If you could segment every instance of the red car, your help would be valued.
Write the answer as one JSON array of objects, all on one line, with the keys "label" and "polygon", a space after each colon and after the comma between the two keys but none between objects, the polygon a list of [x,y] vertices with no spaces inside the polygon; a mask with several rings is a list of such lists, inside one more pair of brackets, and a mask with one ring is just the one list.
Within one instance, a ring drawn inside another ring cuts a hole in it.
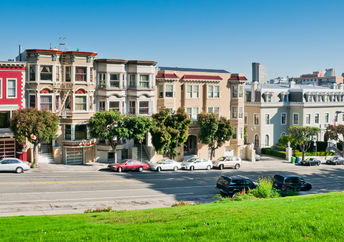
[{"label": "red car", "polygon": [[112,171],[116,171],[120,172],[125,171],[137,171],[141,172],[145,169],[149,169],[149,165],[145,163],[141,162],[137,160],[130,159],[126,159],[124,160],[123,160],[119,163],[113,163],[108,165],[108,166]]}]

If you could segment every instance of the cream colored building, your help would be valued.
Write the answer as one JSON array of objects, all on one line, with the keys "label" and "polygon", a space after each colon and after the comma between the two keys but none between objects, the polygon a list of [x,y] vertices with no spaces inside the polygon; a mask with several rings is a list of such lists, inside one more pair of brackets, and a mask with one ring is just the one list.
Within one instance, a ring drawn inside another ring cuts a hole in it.
[{"label": "cream colored building", "polygon": [[53,159],[55,163],[78,164],[95,161],[95,142],[90,137],[87,126],[89,118],[93,115],[96,109],[95,105],[95,71],[93,65],[94,58],[97,54],[93,52],[67,51],[61,51],[57,49],[51,49],[47,50],[39,49],[29,49],[24,52],[24,56],[27,62],[26,93],[27,107],[36,108],[39,110],[49,110],[59,116],[59,129],[56,140],[54,140],[50,143],[41,144],[39,151],[40,155],[40,162],[49,162]]},{"label": "cream colored building", "polygon": [[230,142],[228,142],[220,148],[215,151],[215,158],[225,155],[236,155],[245,158],[246,154],[244,143],[244,87],[247,80],[245,76],[241,74],[232,74],[224,70],[201,69],[181,68],[159,67],[156,77],[157,85],[157,103],[158,111],[163,107],[176,111],[180,107],[184,108],[194,122],[189,131],[189,136],[178,160],[193,155],[206,158],[210,158],[210,153],[207,145],[202,144],[198,139],[197,115],[202,112],[215,113],[230,119],[232,125],[235,131],[235,135]]}]

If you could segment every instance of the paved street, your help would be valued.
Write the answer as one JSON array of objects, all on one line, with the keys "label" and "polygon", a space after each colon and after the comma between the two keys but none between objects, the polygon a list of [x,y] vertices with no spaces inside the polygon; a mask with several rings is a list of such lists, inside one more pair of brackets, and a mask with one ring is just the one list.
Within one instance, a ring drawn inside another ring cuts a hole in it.
[{"label": "paved street", "polygon": [[254,163],[245,162],[240,170],[226,170],[165,172],[160,173],[147,171],[141,173],[137,172],[117,173],[108,171],[105,164],[98,164],[91,166],[73,166],[42,164],[40,168],[34,169],[23,174],[5,173],[0,173],[0,216],[42,214],[79,213],[89,208],[104,208],[110,206],[114,209],[121,210],[171,206],[176,201],[184,200],[202,203],[212,201],[214,196],[217,192],[215,188],[216,181],[220,174],[231,175],[244,175],[256,180],[261,176],[272,176],[277,173],[288,174],[302,174],[306,180],[312,183],[314,189],[310,193],[344,190],[344,166],[331,166],[324,164],[318,167],[304,167],[296,166],[281,160],[266,157],[261,161]]}]

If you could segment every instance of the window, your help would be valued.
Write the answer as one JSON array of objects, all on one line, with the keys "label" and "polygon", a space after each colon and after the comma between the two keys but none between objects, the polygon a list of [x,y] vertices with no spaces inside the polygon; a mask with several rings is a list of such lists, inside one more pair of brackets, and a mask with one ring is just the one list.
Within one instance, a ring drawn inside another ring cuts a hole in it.
[{"label": "window", "polygon": [[325,113],[325,123],[329,123],[329,113]]},{"label": "window", "polygon": [[165,97],[173,97],[173,85],[171,84],[166,84],[165,87]]},{"label": "window", "polygon": [[239,88],[239,97],[243,97],[243,90],[244,90],[242,85],[240,85]]},{"label": "window", "polygon": [[239,131],[239,139],[242,139],[243,137],[243,128],[240,128]]},{"label": "window", "polygon": [[163,98],[164,96],[163,85],[158,85],[159,98]]},{"label": "window", "polygon": [[87,139],[87,125],[76,125],[75,128],[75,140],[80,140]]},{"label": "window", "polygon": [[56,82],[59,82],[60,80],[60,66],[56,66]]},{"label": "window", "polygon": [[259,125],[259,115],[258,114],[254,114],[254,125]]},{"label": "window", "polygon": [[16,98],[17,94],[16,80],[12,79],[8,79],[7,82],[7,88],[6,97],[9,98]]},{"label": "window", "polygon": [[99,111],[105,111],[105,102],[104,101],[100,101],[99,104]]},{"label": "window", "polygon": [[237,98],[238,96],[238,87],[234,85],[233,87],[232,85],[232,96],[233,98]]},{"label": "window", "polygon": [[69,95],[66,99],[65,104],[65,109],[69,111],[71,110],[71,98]]},{"label": "window", "polygon": [[86,82],[87,80],[87,67],[78,67],[77,65],[75,75],[75,81],[78,82]]},{"label": "window", "polygon": [[239,118],[242,119],[243,117],[243,109],[244,111],[243,107],[239,107]]},{"label": "window", "polygon": [[266,125],[270,124],[270,115],[269,114],[265,114],[265,124],[268,124]]},{"label": "window", "polygon": [[270,146],[269,143],[270,143],[269,140],[269,135],[266,135],[265,138],[265,146]]},{"label": "window", "polygon": [[99,73],[98,75],[99,79],[99,83],[98,84],[100,88],[105,88],[106,86],[106,74],[104,73]]},{"label": "window", "polygon": [[129,114],[136,114],[136,102],[134,101],[129,101]]},{"label": "window", "polygon": [[110,87],[114,87],[119,88],[120,86],[120,74],[110,74]]},{"label": "window", "polygon": [[315,115],[315,124],[319,124],[320,116],[317,112]]},{"label": "window", "polygon": [[295,125],[299,125],[299,114],[298,113],[294,113],[293,116],[293,124]]},{"label": "window", "polygon": [[237,128],[234,128],[233,136],[232,137],[233,139],[237,139]]},{"label": "window", "polygon": [[136,75],[134,74],[130,74],[129,77],[129,87],[134,88],[136,87]]},{"label": "window", "polygon": [[267,94],[266,98],[266,102],[271,102],[272,100],[272,95],[271,94]]},{"label": "window", "polygon": [[90,105],[89,106],[91,112],[93,109],[93,96],[90,96]]},{"label": "window", "polygon": [[50,65],[41,65],[40,68],[40,80],[43,81],[52,81],[52,66]]},{"label": "window", "polygon": [[48,110],[52,111],[52,97],[51,95],[47,96],[49,95],[41,95],[40,98],[40,110]]},{"label": "window", "polygon": [[56,109],[54,110],[58,111],[59,109],[60,100],[60,96],[58,95],[56,95],[56,104],[55,102],[56,106]]},{"label": "window", "polygon": [[65,69],[65,81],[67,82],[71,82],[71,66],[66,66]]},{"label": "window", "polygon": [[0,128],[9,128],[10,126],[10,113],[9,111],[7,112],[0,112]]},{"label": "window", "polygon": [[71,140],[71,131],[72,133],[71,129],[71,125],[65,125],[65,140]]},{"label": "window", "polygon": [[147,101],[143,101],[139,102],[139,114],[149,114],[149,102]]},{"label": "window", "polygon": [[192,120],[195,121],[197,120],[197,116],[199,111],[199,108],[197,107],[188,107],[190,108],[186,108],[187,113]]},{"label": "window", "polygon": [[208,88],[208,98],[219,98],[219,86],[217,85],[209,85]]},{"label": "window", "polygon": [[236,119],[238,114],[237,114],[238,112],[238,108],[236,107],[232,107],[232,118],[235,119]]},{"label": "window", "polygon": [[256,148],[259,147],[259,136],[256,134],[254,138],[254,145]]},{"label": "window", "polygon": [[282,125],[286,125],[287,123],[287,113],[282,113],[281,116],[281,123]]},{"label": "window", "polygon": [[93,82],[93,67],[90,67],[90,82]]},{"label": "window", "polygon": [[218,117],[219,115],[219,107],[208,107],[208,113],[215,113]]},{"label": "window", "polygon": [[111,110],[118,111],[119,113],[120,109],[120,102],[116,101],[110,101],[109,104],[109,109]]},{"label": "window", "polygon": [[140,88],[149,88],[149,75],[140,75]]},{"label": "window", "polygon": [[310,124],[311,120],[311,115],[310,114],[306,114],[306,124]]},{"label": "window", "polygon": [[187,85],[187,89],[186,98],[198,98],[199,96],[199,85]]},{"label": "window", "polygon": [[75,110],[78,111],[87,111],[87,96],[75,96]]},{"label": "window", "polygon": [[30,93],[29,98],[29,107],[32,108],[36,108],[36,96],[33,94],[32,96]]},{"label": "window", "polygon": [[248,116],[249,115],[245,114],[244,119],[244,124],[247,125],[248,123]]},{"label": "window", "polygon": [[30,65],[29,70],[29,81],[36,81],[36,65]]}]

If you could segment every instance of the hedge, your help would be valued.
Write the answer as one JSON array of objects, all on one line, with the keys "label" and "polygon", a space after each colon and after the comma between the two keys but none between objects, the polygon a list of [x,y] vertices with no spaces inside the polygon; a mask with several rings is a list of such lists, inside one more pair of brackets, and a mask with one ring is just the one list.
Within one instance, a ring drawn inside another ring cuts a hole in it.
[{"label": "hedge", "polygon": [[[305,152],[305,156],[332,156],[335,154],[332,152],[316,152],[318,153],[312,152]],[[302,157],[302,152],[295,152],[294,156],[301,157]]]},{"label": "hedge", "polygon": [[263,154],[269,155],[282,158],[286,158],[286,152],[284,151],[275,150],[271,148],[262,148],[261,151],[262,155]]}]

